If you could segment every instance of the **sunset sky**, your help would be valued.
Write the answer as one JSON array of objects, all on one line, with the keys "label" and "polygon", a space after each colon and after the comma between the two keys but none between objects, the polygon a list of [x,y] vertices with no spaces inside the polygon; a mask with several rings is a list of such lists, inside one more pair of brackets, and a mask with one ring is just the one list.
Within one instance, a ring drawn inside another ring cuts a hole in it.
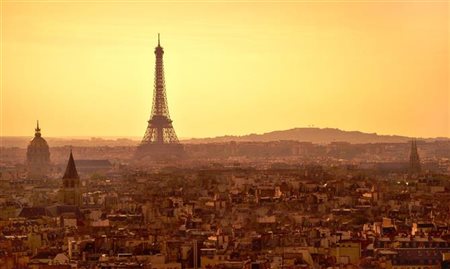
[{"label": "sunset sky", "polygon": [[244,134],[311,126],[423,137],[450,136],[449,53],[449,1],[429,2],[388,1],[256,2],[239,3],[235,1],[186,2],[62,1],[42,2],[2,1],[1,114],[1,136],[33,136],[36,119],[40,120],[44,136],[143,136],[149,119],[152,102],[155,58],[154,49],[157,43],[157,33],[161,33],[161,43],[165,51],[164,57],[166,86],[169,108],[176,132],[180,138]]}]

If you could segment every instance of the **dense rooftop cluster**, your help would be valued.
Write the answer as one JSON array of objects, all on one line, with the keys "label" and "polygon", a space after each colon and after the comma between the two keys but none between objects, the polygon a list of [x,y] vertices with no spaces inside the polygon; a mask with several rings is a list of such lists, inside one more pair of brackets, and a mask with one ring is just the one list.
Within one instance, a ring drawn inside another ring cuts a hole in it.
[{"label": "dense rooftop cluster", "polygon": [[[159,268],[164,269],[199,268],[243,268],[254,269],[279,268],[446,268],[450,253],[450,177],[440,169],[438,174],[429,170],[419,174],[387,172],[377,166],[357,165],[353,163],[294,164],[290,162],[255,162],[251,164],[210,164],[186,165],[178,167],[162,165],[144,170],[125,165],[111,165],[107,170],[102,162],[96,161],[85,171],[79,171],[82,196],[80,205],[63,204],[63,170],[58,177],[37,180],[21,177],[2,176],[0,202],[0,268]],[[71,158],[67,169],[76,169]]]}]

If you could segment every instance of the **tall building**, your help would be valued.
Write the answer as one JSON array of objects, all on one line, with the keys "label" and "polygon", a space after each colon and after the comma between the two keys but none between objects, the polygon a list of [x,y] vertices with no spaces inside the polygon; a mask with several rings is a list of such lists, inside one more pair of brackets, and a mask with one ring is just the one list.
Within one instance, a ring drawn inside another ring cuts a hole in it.
[{"label": "tall building", "polygon": [[421,171],[421,167],[420,160],[417,148],[417,144],[415,139],[414,138],[411,142],[410,158],[409,165],[409,174],[412,175],[416,175],[420,173]]},{"label": "tall building", "polygon": [[45,139],[41,135],[41,130],[39,126],[39,121],[37,121],[37,125],[35,131],[35,136],[30,142],[27,148],[27,155],[26,162],[28,169],[28,176],[31,178],[42,178],[46,176],[49,170],[50,164],[50,154],[49,147]]},{"label": "tall building", "polygon": [[136,152],[135,158],[138,160],[155,160],[179,158],[183,155],[184,151],[182,146],[179,142],[170,118],[166,95],[163,62],[163,56],[164,52],[163,48],[160,44],[160,39],[158,33],[158,44],[154,52],[156,57],[155,74],[154,87],[153,104],[150,118],[146,132],[143,139]]},{"label": "tall building", "polygon": [[73,156],[72,151],[71,151],[65,172],[63,178],[63,183],[61,191],[62,191],[62,200],[63,204],[68,205],[82,206],[81,190],[80,185],[80,179],[76,168],[75,163]]}]

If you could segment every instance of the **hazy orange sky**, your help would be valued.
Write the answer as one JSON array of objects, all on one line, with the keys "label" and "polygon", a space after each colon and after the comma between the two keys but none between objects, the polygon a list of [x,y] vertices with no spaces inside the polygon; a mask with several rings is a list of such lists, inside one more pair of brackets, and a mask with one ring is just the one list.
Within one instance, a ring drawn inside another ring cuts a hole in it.
[{"label": "hazy orange sky", "polygon": [[44,136],[144,136],[151,110],[155,61],[154,49],[159,31],[165,52],[164,58],[167,95],[171,117],[179,137],[201,137],[231,134],[238,135],[299,127],[314,126],[423,137],[450,136],[449,55],[449,5],[448,1],[432,2],[385,1],[293,2],[240,3],[235,1],[201,2],[171,2],[74,1],[68,2],[2,1],[2,69],[1,136],[33,135],[36,119],[40,120]]}]

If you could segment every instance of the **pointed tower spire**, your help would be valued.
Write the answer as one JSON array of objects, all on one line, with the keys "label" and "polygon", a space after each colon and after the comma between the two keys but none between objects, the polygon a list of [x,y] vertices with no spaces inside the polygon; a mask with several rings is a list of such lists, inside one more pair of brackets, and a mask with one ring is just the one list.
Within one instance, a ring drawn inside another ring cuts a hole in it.
[{"label": "pointed tower spire", "polygon": [[158,47],[160,47],[160,33],[158,33]]},{"label": "pointed tower spire", "polygon": [[40,132],[41,130],[39,126],[39,120],[37,120],[37,127],[35,129],[35,136],[38,137],[39,136],[40,138],[41,134]]},{"label": "pointed tower spire", "polygon": [[74,157],[73,159],[72,148],[70,151],[70,154],[66,169],[64,174],[63,179],[77,179],[79,178],[75,164]]},{"label": "pointed tower spire", "polygon": [[409,171],[410,175],[417,174],[418,174],[421,172],[421,168],[420,159],[418,153],[416,140],[414,137],[411,142],[410,158]]}]

